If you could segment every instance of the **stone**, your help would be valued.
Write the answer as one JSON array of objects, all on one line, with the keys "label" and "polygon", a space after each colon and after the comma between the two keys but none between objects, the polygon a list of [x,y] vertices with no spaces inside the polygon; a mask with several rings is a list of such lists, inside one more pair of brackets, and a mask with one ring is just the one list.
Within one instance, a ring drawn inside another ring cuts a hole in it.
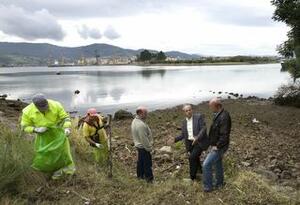
[{"label": "stone", "polygon": [[119,110],[116,112],[115,111],[114,118],[116,120],[129,119],[133,119],[133,114],[125,110],[121,110],[123,109]]},{"label": "stone", "polygon": [[266,177],[268,179],[273,180],[271,181],[275,181],[279,178],[278,177],[276,174],[271,171],[269,171],[263,168],[258,168],[257,171],[257,173],[262,175]]},{"label": "stone", "polygon": [[248,167],[252,166],[252,163],[248,162],[241,162],[242,165],[246,167]]},{"label": "stone", "polygon": [[284,179],[291,179],[292,175],[289,171],[285,170],[281,173],[281,178]]},{"label": "stone", "polygon": [[164,146],[158,150],[161,151],[159,152],[170,154],[172,153],[172,149],[171,146]]}]

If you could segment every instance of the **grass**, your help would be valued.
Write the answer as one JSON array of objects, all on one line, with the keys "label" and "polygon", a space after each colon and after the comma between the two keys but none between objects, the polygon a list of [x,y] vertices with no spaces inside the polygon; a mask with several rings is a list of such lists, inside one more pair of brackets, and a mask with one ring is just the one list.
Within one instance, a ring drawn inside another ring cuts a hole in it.
[{"label": "grass", "polygon": [[186,204],[203,204],[207,205],[224,204],[270,204],[274,205],[285,204],[298,204],[295,200],[288,197],[274,188],[269,182],[252,172],[239,169],[236,165],[235,159],[227,157],[225,159],[226,180],[227,184],[223,189],[208,194],[203,192],[201,182],[195,183],[191,183],[186,180],[188,167],[186,163],[177,174],[169,173],[165,176],[159,172],[154,172],[156,179],[155,184],[148,184],[143,181],[137,180],[132,171],[134,168],[124,164],[115,157],[113,171],[114,176],[112,180],[107,178],[107,169],[104,167],[98,168],[92,161],[92,154],[90,148],[77,130],[73,128],[71,140],[71,144],[77,168],[76,176],[71,179],[56,181],[47,180],[47,176],[34,172],[30,169],[30,165],[33,154],[32,150],[33,146],[31,142],[27,140],[17,132],[11,131],[1,124],[0,129],[0,144],[1,148],[0,153],[0,186],[1,194],[0,204],[82,204],[86,203],[95,204],[144,204],[148,205],[165,204],[179,205]]},{"label": "grass", "polygon": [[31,147],[30,142],[23,140],[21,134],[16,132],[12,131],[6,127],[0,123],[0,148],[1,146],[0,153],[0,196],[7,192],[18,192],[18,185],[24,178],[25,173],[29,170],[33,154]]}]

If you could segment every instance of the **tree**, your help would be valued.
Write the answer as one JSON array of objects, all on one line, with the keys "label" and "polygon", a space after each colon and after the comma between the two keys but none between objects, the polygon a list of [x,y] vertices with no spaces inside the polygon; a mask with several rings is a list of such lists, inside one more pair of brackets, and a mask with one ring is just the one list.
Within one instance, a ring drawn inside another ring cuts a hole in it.
[{"label": "tree", "polygon": [[164,52],[161,51],[157,54],[156,59],[158,61],[165,61],[166,59],[166,54],[165,56]]},{"label": "tree", "polygon": [[152,58],[152,54],[147,50],[145,50],[141,52],[138,59],[140,61],[150,61]]},{"label": "tree", "polygon": [[[300,0],[272,0],[271,2],[276,8],[273,17],[274,20],[283,22],[287,24],[291,29],[288,36],[288,40],[279,46],[278,49],[279,53],[285,57],[289,58],[290,57],[294,57],[294,53],[296,58],[295,63],[286,62],[289,66],[285,65],[292,76],[295,82],[300,76]],[[294,61],[293,59],[287,61]]]}]

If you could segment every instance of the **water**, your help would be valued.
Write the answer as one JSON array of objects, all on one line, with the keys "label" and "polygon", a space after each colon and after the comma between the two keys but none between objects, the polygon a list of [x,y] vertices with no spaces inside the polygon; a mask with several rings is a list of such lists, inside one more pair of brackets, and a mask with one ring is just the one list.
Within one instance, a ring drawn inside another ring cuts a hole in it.
[{"label": "water", "polygon": [[[49,98],[60,101],[68,111],[77,111],[82,114],[88,107],[95,107],[100,111],[107,113],[112,113],[119,109],[127,109],[132,112],[138,105],[146,105],[150,110],[178,105],[186,102],[191,103],[199,103],[219,94],[214,94],[210,91],[232,92],[242,94],[245,96],[253,95],[267,98],[273,96],[277,89],[281,84],[289,82],[290,78],[288,74],[280,72],[280,64],[267,64],[265,65],[237,65],[215,66],[151,66],[147,67],[135,66],[108,66],[52,68],[44,67],[4,68],[0,68],[0,94],[8,94],[11,99],[21,99],[28,102],[35,93],[43,93]],[[75,89],[80,91],[79,95],[74,94]],[[60,75],[56,75],[59,71]],[[223,97],[228,97],[223,94]]]}]

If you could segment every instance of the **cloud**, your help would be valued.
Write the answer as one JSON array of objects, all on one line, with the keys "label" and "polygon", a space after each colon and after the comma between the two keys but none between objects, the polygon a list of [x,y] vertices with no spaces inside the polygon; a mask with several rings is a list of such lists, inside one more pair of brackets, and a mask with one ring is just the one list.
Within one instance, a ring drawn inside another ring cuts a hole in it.
[{"label": "cloud", "polygon": [[80,36],[84,39],[88,39],[89,38],[94,39],[98,39],[102,38],[102,34],[101,33],[98,29],[94,28],[91,28],[85,25],[82,26],[82,27],[78,29],[78,32]]},{"label": "cloud", "polygon": [[174,10],[182,10],[188,8],[200,13],[209,20],[220,23],[248,26],[268,26],[272,25],[272,21],[271,17],[274,9],[268,0],[244,0],[240,1],[234,0],[225,0],[221,1],[217,0],[162,0],[109,0],[89,0],[88,2],[85,0],[42,0],[2,0],[2,4],[7,5],[14,4],[32,11],[46,9],[58,17],[72,19],[81,18],[113,17],[133,16],[148,13],[168,13]]},{"label": "cloud", "polygon": [[201,12],[205,13],[205,15],[209,21],[218,23],[235,25],[240,26],[253,26],[257,27],[266,26],[272,26],[276,24],[272,21],[273,9],[270,5],[266,5],[261,2],[256,2],[252,3],[245,1],[241,1],[239,2],[231,0],[219,1],[209,1],[205,0],[200,4],[195,5],[195,7],[200,9]]},{"label": "cloud", "polygon": [[0,30],[4,33],[10,35],[16,36],[28,40],[47,39],[58,40],[62,40],[65,35],[61,27],[57,21],[54,16],[53,16],[45,9],[38,10],[33,12],[27,11],[22,8],[14,6],[0,6]]},{"label": "cloud", "polygon": [[112,40],[114,40],[120,37],[120,34],[118,33],[117,32],[112,26],[108,26],[104,33],[104,36],[109,39]]}]

